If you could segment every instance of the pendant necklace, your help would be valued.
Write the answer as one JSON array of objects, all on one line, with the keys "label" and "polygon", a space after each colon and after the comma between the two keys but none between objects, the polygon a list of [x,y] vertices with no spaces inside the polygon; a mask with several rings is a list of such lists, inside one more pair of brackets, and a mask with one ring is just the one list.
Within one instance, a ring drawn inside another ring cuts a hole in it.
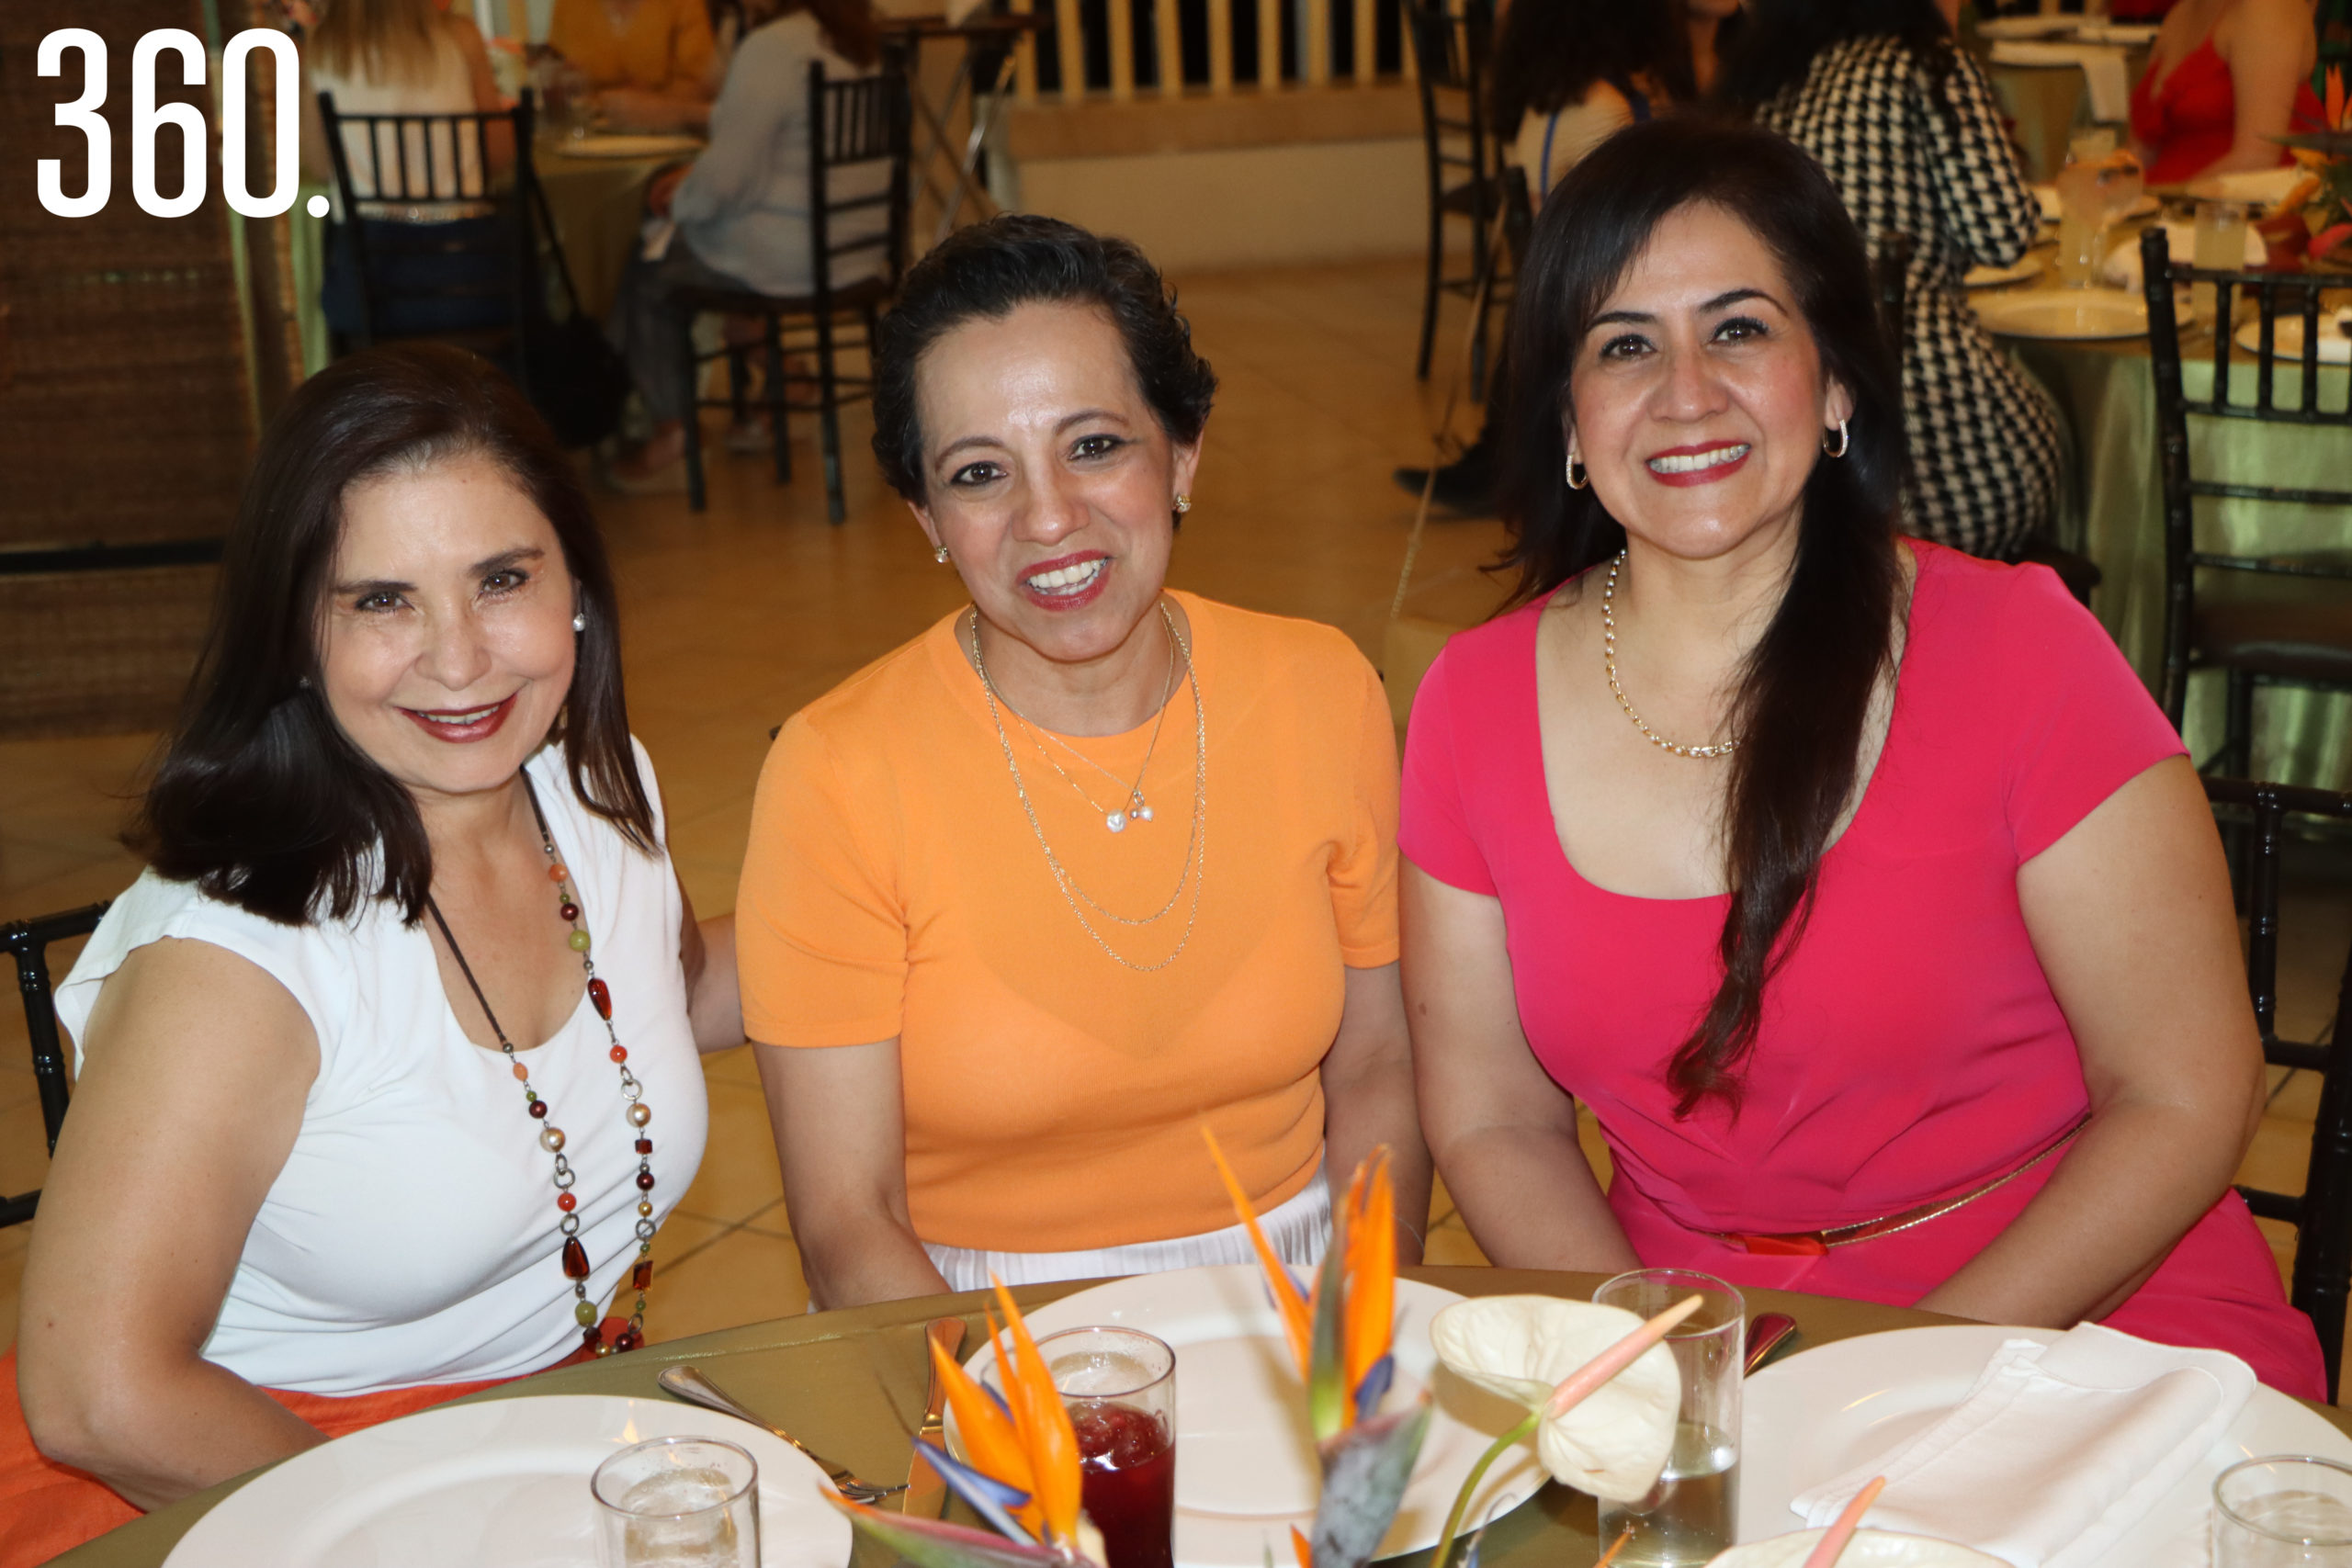
[{"label": "pendant necklace", "polygon": [[[571,927],[567,945],[581,956],[588,998],[604,1023],[608,1040],[608,1057],[617,1067],[626,1122],[631,1127],[639,1168],[634,1182],[639,1192],[635,1227],[639,1253],[628,1280],[638,1297],[627,1325],[609,1348],[603,1344],[596,1304],[586,1296],[592,1268],[579,1233],[578,1201],[571,1190],[577,1179],[564,1153],[566,1134],[549,1122],[537,1134],[540,1145],[553,1156],[561,1265],[575,1297],[574,1314],[587,1348],[599,1356],[636,1348],[644,1343],[643,1323],[653,1268],[650,1248],[655,1229],[650,1192],[656,1182],[649,1162],[654,1145],[644,1131],[652,1114],[641,1099],[642,1086],[628,1067],[628,1052],[614,1031],[610,990],[596,972],[590,953],[592,938],[581,921],[581,910],[569,871],[559,854],[527,773],[521,778],[548,863],[548,876],[558,893],[558,917]],[[440,909],[428,893],[424,902],[523,1090],[529,1117],[545,1124],[550,1110],[530,1081],[528,1070],[499,1022]]]},{"label": "pendant necklace", "polygon": [[[1142,788],[1161,730],[1169,700],[1172,697],[1176,686],[1178,645],[1170,627],[1169,668],[1144,758],[1131,784],[1049,730],[1039,728],[1016,712],[1014,716],[1029,734],[1041,757],[1105,820],[1105,828],[1113,834],[1122,833],[1131,822],[1149,822],[1155,818]],[[1105,810],[1091,795],[1054,757],[1039,739],[1049,740],[1106,777],[1126,793],[1124,809]]]}]

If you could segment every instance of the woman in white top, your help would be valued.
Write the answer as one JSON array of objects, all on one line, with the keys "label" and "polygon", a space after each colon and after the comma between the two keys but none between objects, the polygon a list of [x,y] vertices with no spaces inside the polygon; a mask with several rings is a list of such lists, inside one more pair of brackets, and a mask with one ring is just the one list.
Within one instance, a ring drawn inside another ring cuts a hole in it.
[{"label": "woman in white top", "polygon": [[266,434],[228,549],[208,653],[146,798],[136,835],[152,865],[109,912],[58,994],[81,1068],[24,1277],[20,1364],[0,1397],[0,1564],[34,1560],[96,1529],[364,1424],[581,1355],[640,1344],[653,1231],[695,1175],[707,1122],[696,1053],[741,1042],[730,919],[697,927],[667,857],[650,768],[626,728],[613,585],[591,513],[564,455],[516,391],[485,362],[448,346],[413,344],[351,356],[303,385]]}]

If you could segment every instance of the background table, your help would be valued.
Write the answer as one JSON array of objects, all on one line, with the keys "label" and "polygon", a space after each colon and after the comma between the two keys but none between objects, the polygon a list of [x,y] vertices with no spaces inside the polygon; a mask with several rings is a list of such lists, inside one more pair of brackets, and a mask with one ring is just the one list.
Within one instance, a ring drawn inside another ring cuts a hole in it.
[{"label": "background table", "polygon": [[[963,1315],[976,1345],[987,1331],[979,1316],[983,1295],[968,1293],[778,1320],[647,1348],[635,1353],[530,1378],[472,1397],[475,1401],[545,1393],[661,1397],[654,1380],[662,1366],[678,1361],[703,1362],[727,1389],[826,1456],[871,1480],[895,1482],[904,1477],[925,1386],[924,1325],[934,1316]],[[1555,1484],[1491,1527],[1481,1560],[1500,1568],[1574,1568],[1598,1555],[1592,1499]],[[1854,1336],[1957,1321],[1913,1310],[1772,1291],[1746,1292],[1750,1315],[1770,1310],[1790,1313],[1800,1325],[1799,1351]],[[243,1483],[234,1481],[134,1522],[56,1560],[61,1568],[154,1568],[207,1508]],[[1467,1295],[1538,1292],[1586,1300],[1604,1276],[1473,1268],[1416,1268],[1407,1275]],[[1085,1287],[1072,1283],[1021,1288],[1014,1295],[1026,1310]],[[889,1568],[889,1558],[860,1540],[854,1568]],[[2322,1415],[2352,1432],[2352,1414],[2322,1407]],[[1416,1568],[1429,1559],[1422,1551],[1396,1561]]]}]

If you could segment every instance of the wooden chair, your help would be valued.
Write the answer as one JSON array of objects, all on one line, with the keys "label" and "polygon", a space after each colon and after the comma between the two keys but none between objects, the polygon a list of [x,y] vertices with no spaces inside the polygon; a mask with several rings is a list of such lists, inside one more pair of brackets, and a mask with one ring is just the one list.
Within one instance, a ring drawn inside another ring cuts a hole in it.
[{"label": "wooden chair", "polygon": [[[0,925],[0,943],[14,958],[27,1024],[36,1082],[49,1150],[53,1153],[69,1100],[69,1077],[56,1018],[52,983],[46,957],[50,944],[90,934],[110,905],[106,901],[73,910]],[[0,1196],[0,1227],[33,1219],[40,1195],[38,1190],[18,1196]]]},{"label": "wooden chair", "polygon": [[2249,851],[2237,888],[2248,922],[2247,966],[2249,989],[2267,1062],[2320,1075],[2321,1089],[2303,1191],[2295,1196],[2241,1186],[2239,1190],[2255,1215],[2296,1225],[2297,1246],[2290,1294],[2294,1305],[2312,1319],[2324,1357],[2328,1399],[2337,1397],[2347,1300],[2352,1292],[2352,1042],[2346,1032],[2352,1015],[2352,955],[2342,970],[2333,1022],[2321,1033],[2325,1044],[2282,1040],[2277,1031],[2280,867],[2288,816],[2352,822],[2352,795],[2211,776],[2205,782],[2209,799],[2232,816],[2250,816]]},{"label": "wooden chair", "polygon": [[[534,222],[542,203],[532,160],[535,106],[527,91],[514,109],[503,113],[344,115],[337,112],[332,93],[321,92],[317,100],[342,203],[342,223],[330,243],[345,244],[359,287],[357,329],[347,335],[353,348],[404,338],[429,337],[469,347],[506,366],[527,393],[532,389],[521,337],[528,322],[544,311]],[[508,127],[514,142],[513,178],[492,181],[489,130]],[[355,168],[354,140],[368,151],[364,165]]]},{"label": "wooden chair", "polygon": [[[1491,110],[1487,76],[1494,30],[1494,0],[1464,0],[1458,12],[1445,0],[1405,0],[1404,22],[1416,59],[1428,186],[1429,231],[1423,311],[1415,375],[1425,381],[1429,375],[1441,295],[1477,298],[1479,282],[1498,261],[1490,253],[1494,219],[1506,192],[1500,182],[1500,149],[1489,128]],[[1471,394],[1481,397],[1487,375],[1487,321],[1501,289],[1489,286],[1480,306],[1472,351]],[[1470,226],[1471,268],[1464,276],[1445,276],[1445,228],[1448,218],[1465,220]]]},{"label": "wooden chair", "polygon": [[[828,82],[822,62],[811,62],[808,78],[811,292],[801,296],[770,296],[752,290],[698,287],[673,288],[669,295],[687,367],[685,450],[691,510],[702,512],[707,504],[697,412],[704,407],[745,408],[743,350],[728,350],[731,393],[724,400],[704,399],[699,385],[702,364],[715,355],[697,355],[692,344],[693,320],[705,311],[759,317],[763,321],[763,384],[776,479],[791,480],[786,400],[788,381],[817,387],[829,520],[844,521],[838,412],[842,403],[871,396],[872,377],[842,377],[838,363],[842,348],[862,346],[871,353],[882,308],[896,297],[902,271],[909,202],[910,102],[907,80],[897,73]],[[814,378],[786,375],[781,324],[786,317],[808,317],[814,330],[818,371]],[[886,188],[868,195],[842,195],[836,177],[840,170],[887,164]],[[837,240],[836,228],[845,215],[879,210],[884,220],[880,231]],[[843,257],[879,252],[879,270],[842,284],[834,277]],[[862,321],[864,337],[844,342],[837,336],[837,317],[853,312]]]},{"label": "wooden chair", "polygon": [[[2254,693],[2263,685],[2352,692],[2352,551],[2236,554],[2199,549],[2195,539],[2194,503],[2199,497],[2331,507],[2352,506],[2352,489],[2306,489],[2197,479],[2189,459],[2188,417],[2340,428],[2352,453],[2352,407],[2321,408],[2319,277],[2205,269],[2174,263],[2161,228],[2150,227],[2140,243],[2155,383],[2156,434],[2162,486],[2165,583],[2162,706],[2176,727],[2183,721],[2188,674],[2195,669],[2220,668],[2227,680],[2224,739],[2221,752],[2202,764],[2236,776],[2250,773]],[[2214,333],[2212,392],[2192,405],[2185,397],[2175,288],[2211,285]],[[2233,306],[2241,293],[2253,297],[2259,315],[2254,400],[2250,404],[2230,398]],[[2301,321],[2300,398],[2292,408],[2277,401],[2275,345],[2281,321]]]}]

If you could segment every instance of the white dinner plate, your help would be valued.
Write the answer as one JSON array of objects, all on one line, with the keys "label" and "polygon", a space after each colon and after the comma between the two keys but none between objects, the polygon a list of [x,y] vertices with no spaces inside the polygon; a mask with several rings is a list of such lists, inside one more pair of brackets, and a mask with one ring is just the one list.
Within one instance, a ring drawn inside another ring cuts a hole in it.
[{"label": "white dinner plate", "polygon": [[[1300,1381],[1261,1270],[1255,1265],[1207,1267],[1131,1278],[1075,1293],[1026,1315],[1036,1337],[1076,1326],[1119,1325],[1151,1333],[1173,1347],[1177,1356],[1176,1568],[1257,1568],[1293,1561],[1288,1529],[1311,1525],[1320,1478]],[[1378,1556],[1392,1556],[1434,1545],[1453,1499],[1480,1453],[1523,1414],[1521,1409],[1459,1379],[1438,1364],[1427,1330],[1434,1313],[1462,1297],[1442,1289],[1402,1278],[1396,1281],[1396,1380],[1389,1408],[1434,1383],[1437,1404],[1411,1483]],[[1528,1444],[1498,1460],[1475,1496],[1468,1520],[1482,1520],[1498,1498],[1523,1503],[1545,1482]],[[994,1362],[991,1348],[984,1348],[966,1363],[977,1378],[988,1375]]]},{"label": "white dinner plate", "polygon": [[1973,289],[2002,287],[2039,276],[2046,269],[2047,260],[2041,253],[2030,252],[2016,262],[2006,265],[1981,265],[1970,268],[1963,276],[1963,287]]},{"label": "white dinner plate", "polygon": [[[1803,1523],[1788,1506],[1794,1495],[1868,1462],[1924,1430],[1962,1401],[2004,1340],[2024,1337],[2050,1343],[2061,1337],[2057,1330],[1969,1325],[1906,1329],[1846,1339],[1792,1356],[1747,1379],[1745,1388],[1738,1540],[1747,1541],[1790,1531]],[[2140,1524],[2118,1541],[2092,1568],[2146,1568],[2186,1561],[2203,1563],[2211,1482],[2226,1465],[2253,1455],[2295,1453],[2352,1461],[2352,1439],[2301,1403],[2259,1384],[2247,1405],[2206,1456]]]},{"label": "white dinner plate", "polygon": [[[2346,336],[2341,324],[2346,318],[2341,311],[2333,317],[2324,315],[2320,320],[2318,360],[2324,365],[2345,365],[2352,362],[2352,337]],[[2301,318],[2282,316],[2274,321],[2273,358],[2300,362],[2303,353],[2303,333]],[[2232,334],[2235,344],[2250,352],[2259,354],[2260,326],[2258,319],[2249,319]]]},{"label": "white dinner plate", "polygon": [[2120,290],[2099,288],[2055,288],[1984,293],[1971,301],[1981,322],[1993,333],[2021,337],[2068,340],[2121,339],[2144,335],[2147,331],[2146,306],[2142,297]]},{"label": "white dinner plate", "polygon": [[823,1499],[831,1487],[815,1464],[771,1434],[730,1416],[670,1401],[596,1396],[534,1396],[439,1407],[365,1429],[298,1454],[231,1495],[196,1524],[164,1561],[169,1568],[594,1568],[597,1558],[590,1479],[598,1463],[619,1449],[651,1437],[692,1436],[725,1438],[748,1450],[758,1463],[763,1568],[845,1568],[853,1534],[847,1520]]},{"label": "white dinner plate", "polygon": [[620,160],[692,154],[699,152],[704,144],[695,138],[681,134],[597,134],[561,141],[557,147],[561,155],[580,158]]}]

